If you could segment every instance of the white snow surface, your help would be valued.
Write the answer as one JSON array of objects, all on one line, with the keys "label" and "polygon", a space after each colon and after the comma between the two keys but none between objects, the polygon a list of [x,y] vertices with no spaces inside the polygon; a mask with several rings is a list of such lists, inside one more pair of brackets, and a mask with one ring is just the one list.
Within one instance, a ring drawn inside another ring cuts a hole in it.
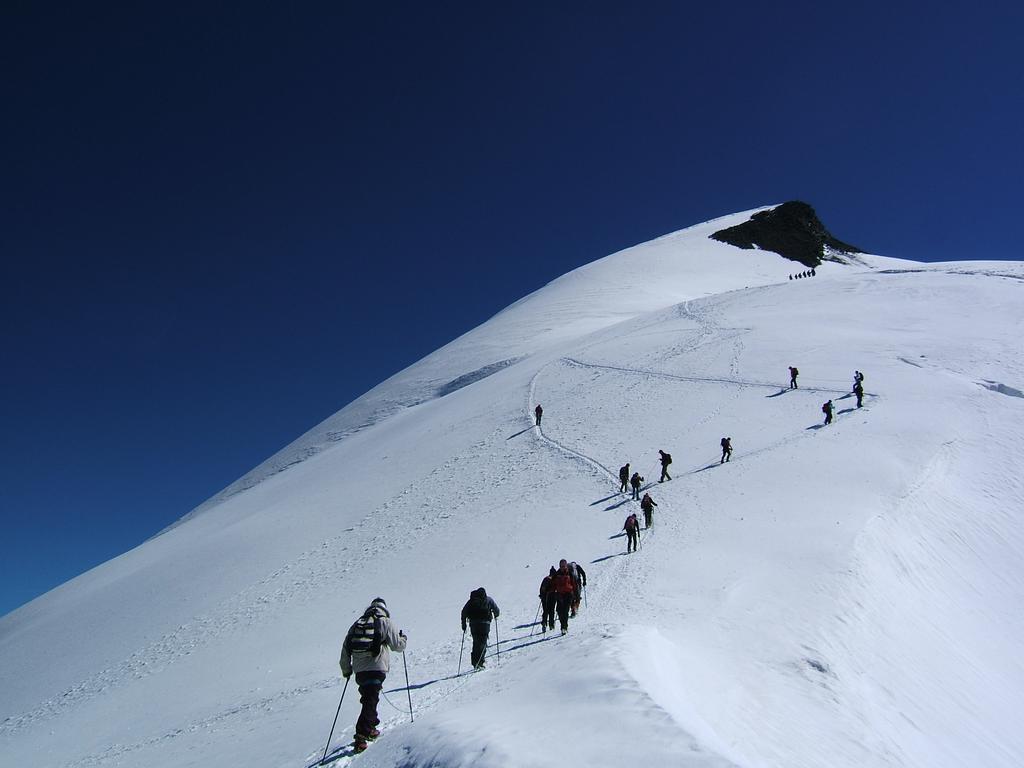
[{"label": "white snow surface", "polygon": [[[1021,530],[1022,489],[1024,262],[924,263],[864,255],[853,265],[825,263],[813,279],[788,280],[801,266],[766,251],[736,249],[706,236],[750,217],[745,211],[601,258],[554,281],[359,398],[162,534],[0,619],[0,766],[312,766],[321,756],[342,689],[336,658],[346,629],[373,597],[382,595],[407,636],[408,694],[402,656],[395,654],[380,706],[383,736],[362,755],[329,763],[338,766],[575,766],[663,765],[712,767],[1024,766],[1024,535]],[[584,565],[589,583],[585,606],[564,637],[534,627],[539,581],[562,556]],[[485,671],[456,676],[460,653],[459,612],[471,589],[483,585],[502,608]],[[626,555],[620,527],[635,503],[618,491],[617,468],[630,460],[659,505],[638,553]],[[359,697],[349,686],[331,749],[350,741]],[[858,410],[850,393],[854,368],[866,372],[864,408]],[[672,481],[658,485],[657,449],[673,453]],[[733,437],[734,458],[719,465],[719,439]],[[835,423],[822,427],[821,403],[835,401]],[[787,390],[787,365],[800,367],[799,390]],[[531,424],[537,402],[545,407],[542,430]]]}]

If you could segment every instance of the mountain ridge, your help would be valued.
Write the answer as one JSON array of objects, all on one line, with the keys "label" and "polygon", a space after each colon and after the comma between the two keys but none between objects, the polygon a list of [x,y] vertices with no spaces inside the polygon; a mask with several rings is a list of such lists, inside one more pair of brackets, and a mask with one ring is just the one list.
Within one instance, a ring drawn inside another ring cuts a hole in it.
[{"label": "mountain ridge", "polygon": [[[0,619],[0,753],[13,764],[190,766],[210,763],[308,765],[319,759],[341,691],[336,659],[344,632],[373,596],[382,596],[411,641],[406,656],[417,720],[409,724],[403,668],[396,656],[381,704],[383,738],[358,759],[363,766],[616,764],[628,760],[702,766],[1012,766],[1024,756],[1015,714],[1024,704],[1017,594],[1024,541],[1013,515],[1024,499],[1018,452],[1024,371],[1017,350],[1024,324],[1019,297],[1024,262],[925,264],[869,255],[855,265],[823,264],[814,280],[788,281],[789,262],[769,252],[747,252],[706,238],[721,224],[704,225],[621,252],[562,277],[372,390],[359,408],[337,414],[292,447],[295,457],[333,429],[362,424],[377,408],[420,398],[191,517],[185,522]],[[585,565],[589,592],[566,637],[540,635],[535,623],[539,578],[563,556]],[[459,611],[469,591],[483,585],[502,607],[485,673],[459,676]],[[626,556],[620,526],[635,503],[617,492],[617,468],[629,460],[659,505],[639,553]],[[337,744],[347,740],[358,707],[350,691],[338,719]],[[857,409],[849,393],[853,368],[866,372],[864,409]],[[657,484],[658,448],[673,453],[672,482]],[[718,440],[731,435],[736,454],[720,465]],[[823,427],[820,406],[828,398],[836,404],[836,422]],[[788,365],[800,367],[800,389],[788,389]],[[545,406],[543,429],[532,425],[536,403]]]}]

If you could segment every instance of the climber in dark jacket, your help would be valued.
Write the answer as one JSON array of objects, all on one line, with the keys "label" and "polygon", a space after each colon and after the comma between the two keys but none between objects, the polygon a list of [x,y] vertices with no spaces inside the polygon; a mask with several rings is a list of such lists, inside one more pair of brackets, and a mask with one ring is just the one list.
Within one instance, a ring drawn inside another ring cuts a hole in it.
[{"label": "climber in dark jacket", "polygon": [[465,632],[468,620],[473,640],[471,659],[473,667],[478,669],[485,666],[484,661],[492,616],[496,620],[500,614],[499,608],[493,599],[488,597],[484,588],[480,587],[472,592],[469,599],[462,610],[461,617],[462,630]]},{"label": "climber in dark jacket", "polygon": [[548,629],[553,630],[555,625],[555,617],[557,601],[557,593],[555,590],[554,581],[557,574],[555,567],[551,566],[549,573],[542,581],[539,592],[539,597],[542,604],[543,613],[541,622],[543,633]]}]

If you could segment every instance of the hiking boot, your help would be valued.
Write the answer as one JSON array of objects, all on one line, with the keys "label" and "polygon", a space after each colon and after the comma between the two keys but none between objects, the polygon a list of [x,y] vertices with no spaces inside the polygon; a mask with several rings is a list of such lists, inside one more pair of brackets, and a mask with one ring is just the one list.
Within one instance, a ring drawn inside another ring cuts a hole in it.
[{"label": "hiking boot", "polygon": [[357,738],[352,744],[352,748],[355,753],[360,753],[366,749],[368,745],[368,742]]}]

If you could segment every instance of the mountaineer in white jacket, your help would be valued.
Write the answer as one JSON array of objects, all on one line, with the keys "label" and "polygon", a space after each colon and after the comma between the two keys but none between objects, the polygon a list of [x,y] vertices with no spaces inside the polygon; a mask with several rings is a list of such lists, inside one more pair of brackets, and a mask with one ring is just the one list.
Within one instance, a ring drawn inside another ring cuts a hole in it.
[{"label": "mountaineer in white jacket", "polygon": [[359,690],[362,709],[356,724],[353,746],[358,751],[365,749],[367,744],[379,735],[377,709],[380,692],[390,667],[390,651],[404,652],[406,645],[406,637],[402,631],[396,631],[384,600],[378,597],[372,601],[361,617],[350,628],[343,643],[340,660],[342,674],[347,680],[354,671]]}]

